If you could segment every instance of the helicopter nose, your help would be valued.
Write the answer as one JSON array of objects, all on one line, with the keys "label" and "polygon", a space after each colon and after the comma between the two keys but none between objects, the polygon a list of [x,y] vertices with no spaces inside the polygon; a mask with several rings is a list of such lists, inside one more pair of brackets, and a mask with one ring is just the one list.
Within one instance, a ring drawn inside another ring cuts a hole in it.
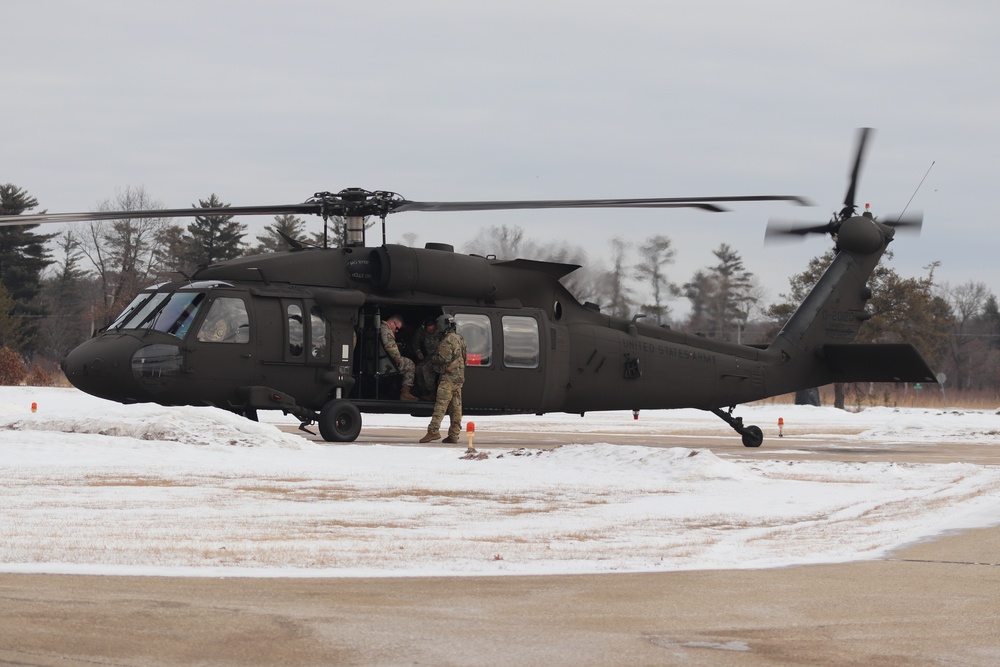
[{"label": "helicopter nose", "polygon": [[140,389],[132,373],[130,361],[142,343],[136,337],[124,334],[105,334],[86,341],[70,352],[61,364],[64,373],[69,381],[77,388],[91,395],[120,402],[135,402],[141,400]]}]

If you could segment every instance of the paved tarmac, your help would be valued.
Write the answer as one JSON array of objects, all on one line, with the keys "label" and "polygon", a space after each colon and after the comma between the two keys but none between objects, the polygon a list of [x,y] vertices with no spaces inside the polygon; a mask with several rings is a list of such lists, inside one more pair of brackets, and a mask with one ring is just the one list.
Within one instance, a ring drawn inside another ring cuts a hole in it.
[{"label": "paved tarmac", "polygon": [[[0,574],[0,665],[464,665],[1000,665],[1000,527],[962,532],[903,548],[880,561],[775,569],[566,576],[354,579],[232,579],[112,577]],[[719,456],[853,460],[958,461],[997,465],[1000,447],[957,443],[838,448],[816,440],[769,439],[761,450],[744,450],[737,440],[664,436],[657,441],[666,446],[710,447]],[[508,433],[476,437],[477,447],[537,446],[538,434]],[[359,441],[412,442],[419,429],[367,430]],[[573,442],[587,439],[575,432]],[[593,440],[610,441],[606,433]]]}]

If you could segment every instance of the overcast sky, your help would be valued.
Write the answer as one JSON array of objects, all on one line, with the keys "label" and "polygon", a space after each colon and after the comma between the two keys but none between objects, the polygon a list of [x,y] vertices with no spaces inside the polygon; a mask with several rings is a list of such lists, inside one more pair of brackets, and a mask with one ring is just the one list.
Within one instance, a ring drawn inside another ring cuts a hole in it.
[{"label": "overcast sky", "polygon": [[[419,242],[450,242],[458,248],[493,225],[521,225],[532,240],[566,239],[583,246],[593,261],[607,263],[608,239],[616,235],[637,243],[656,233],[673,238],[679,256],[669,275],[679,283],[715,261],[711,251],[724,241],[736,247],[773,299],[787,289],[787,278],[830,246],[821,236],[795,245],[763,246],[764,229],[771,215],[825,222],[844,199],[856,127],[875,126],[857,196],[881,215],[904,209],[932,162],[936,163],[909,208],[926,214],[922,236],[897,238],[892,266],[905,276],[922,275],[930,261],[942,262],[937,277],[954,285],[976,279],[1000,293],[996,225],[993,214],[1000,147],[1000,6],[986,1],[784,2],[540,1],[308,2],[174,2],[4,0],[0,52],[2,156],[0,180],[24,187],[50,212],[90,210],[124,186],[142,186],[166,207],[187,207],[214,193],[232,205],[296,203],[319,191],[352,187],[395,191],[412,200],[540,199],[777,194],[803,194],[819,205],[805,210],[779,203],[747,203],[724,215],[682,210],[413,213],[389,217],[389,242],[415,232]],[[270,219],[252,221],[254,234]]]}]

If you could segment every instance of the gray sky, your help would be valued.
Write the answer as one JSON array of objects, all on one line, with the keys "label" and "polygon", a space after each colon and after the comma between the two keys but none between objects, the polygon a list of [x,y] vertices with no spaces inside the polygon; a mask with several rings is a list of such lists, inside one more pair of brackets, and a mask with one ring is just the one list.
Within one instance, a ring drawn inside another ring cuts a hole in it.
[{"label": "gray sky", "polygon": [[[812,198],[819,207],[804,210],[779,203],[747,203],[724,215],[682,210],[407,213],[389,217],[389,242],[402,242],[405,233],[459,247],[492,225],[521,225],[532,240],[566,239],[583,246],[593,261],[607,263],[608,241],[615,234],[636,243],[656,233],[672,237],[679,254],[669,276],[679,283],[716,260],[711,253],[723,240],[736,247],[773,300],[787,288],[787,278],[831,245],[820,236],[800,244],[763,246],[765,223],[773,215],[825,222],[844,198],[856,127],[875,126],[857,196],[878,214],[902,211],[933,160],[936,164],[909,208],[925,212],[923,234],[897,238],[893,265],[903,276],[922,275],[929,262],[942,261],[937,277],[954,285],[976,279],[1000,293],[994,187],[1000,150],[1000,5],[983,1],[948,3],[923,0],[823,3],[792,1],[508,1],[501,3],[437,0],[418,2],[193,2],[5,0],[0,12],[5,28],[0,50],[2,181],[25,187],[50,212],[90,210],[121,187],[141,185],[167,207],[186,207],[213,193],[233,205],[296,203],[319,191],[352,187],[395,191],[412,200],[539,199],[766,194],[798,194]],[[270,219],[246,220],[255,234]]]}]

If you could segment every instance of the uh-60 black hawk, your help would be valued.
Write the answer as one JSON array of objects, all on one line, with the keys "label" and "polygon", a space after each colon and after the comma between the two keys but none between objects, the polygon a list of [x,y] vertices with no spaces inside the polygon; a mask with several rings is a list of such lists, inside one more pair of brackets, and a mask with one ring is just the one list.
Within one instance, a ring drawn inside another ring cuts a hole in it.
[{"label": "uh-60 black hawk", "polygon": [[110,325],[72,351],[62,363],[67,378],[84,392],[119,402],[218,406],[256,419],[257,410],[280,410],[301,420],[303,429],[316,422],[325,441],[354,441],[362,430],[362,412],[430,415],[433,402],[400,400],[399,374],[381,347],[378,334],[381,320],[397,313],[412,327],[432,316],[452,315],[469,349],[464,398],[465,415],[696,408],[712,411],[737,431],[748,448],[762,444],[762,430],[732,415],[737,404],[839,381],[934,381],[934,374],[911,344],[853,344],[872,294],[866,283],[899,225],[915,221],[879,222],[870,213],[856,214],[854,198],[867,130],[861,134],[844,206],[827,224],[786,230],[794,234],[829,233],[836,242],[836,258],[775,338],[767,346],[732,344],[605,314],[592,304],[581,304],[559,283],[576,265],[521,259],[507,260],[455,253],[450,245],[430,244],[421,249],[386,243],[365,247],[364,220],[400,212],[560,208],[697,208],[717,212],[725,202],[776,200],[804,202],[795,196],[771,196],[536,201],[412,202],[390,192],[353,189],[317,194],[303,203],[290,205],[13,216],[0,219],[1,224],[222,215],[313,214],[346,218],[347,242],[343,247],[308,247],[290,238],[288,251],[239,258],[199,268],[192,277],[151,287],[140,293]]}]

